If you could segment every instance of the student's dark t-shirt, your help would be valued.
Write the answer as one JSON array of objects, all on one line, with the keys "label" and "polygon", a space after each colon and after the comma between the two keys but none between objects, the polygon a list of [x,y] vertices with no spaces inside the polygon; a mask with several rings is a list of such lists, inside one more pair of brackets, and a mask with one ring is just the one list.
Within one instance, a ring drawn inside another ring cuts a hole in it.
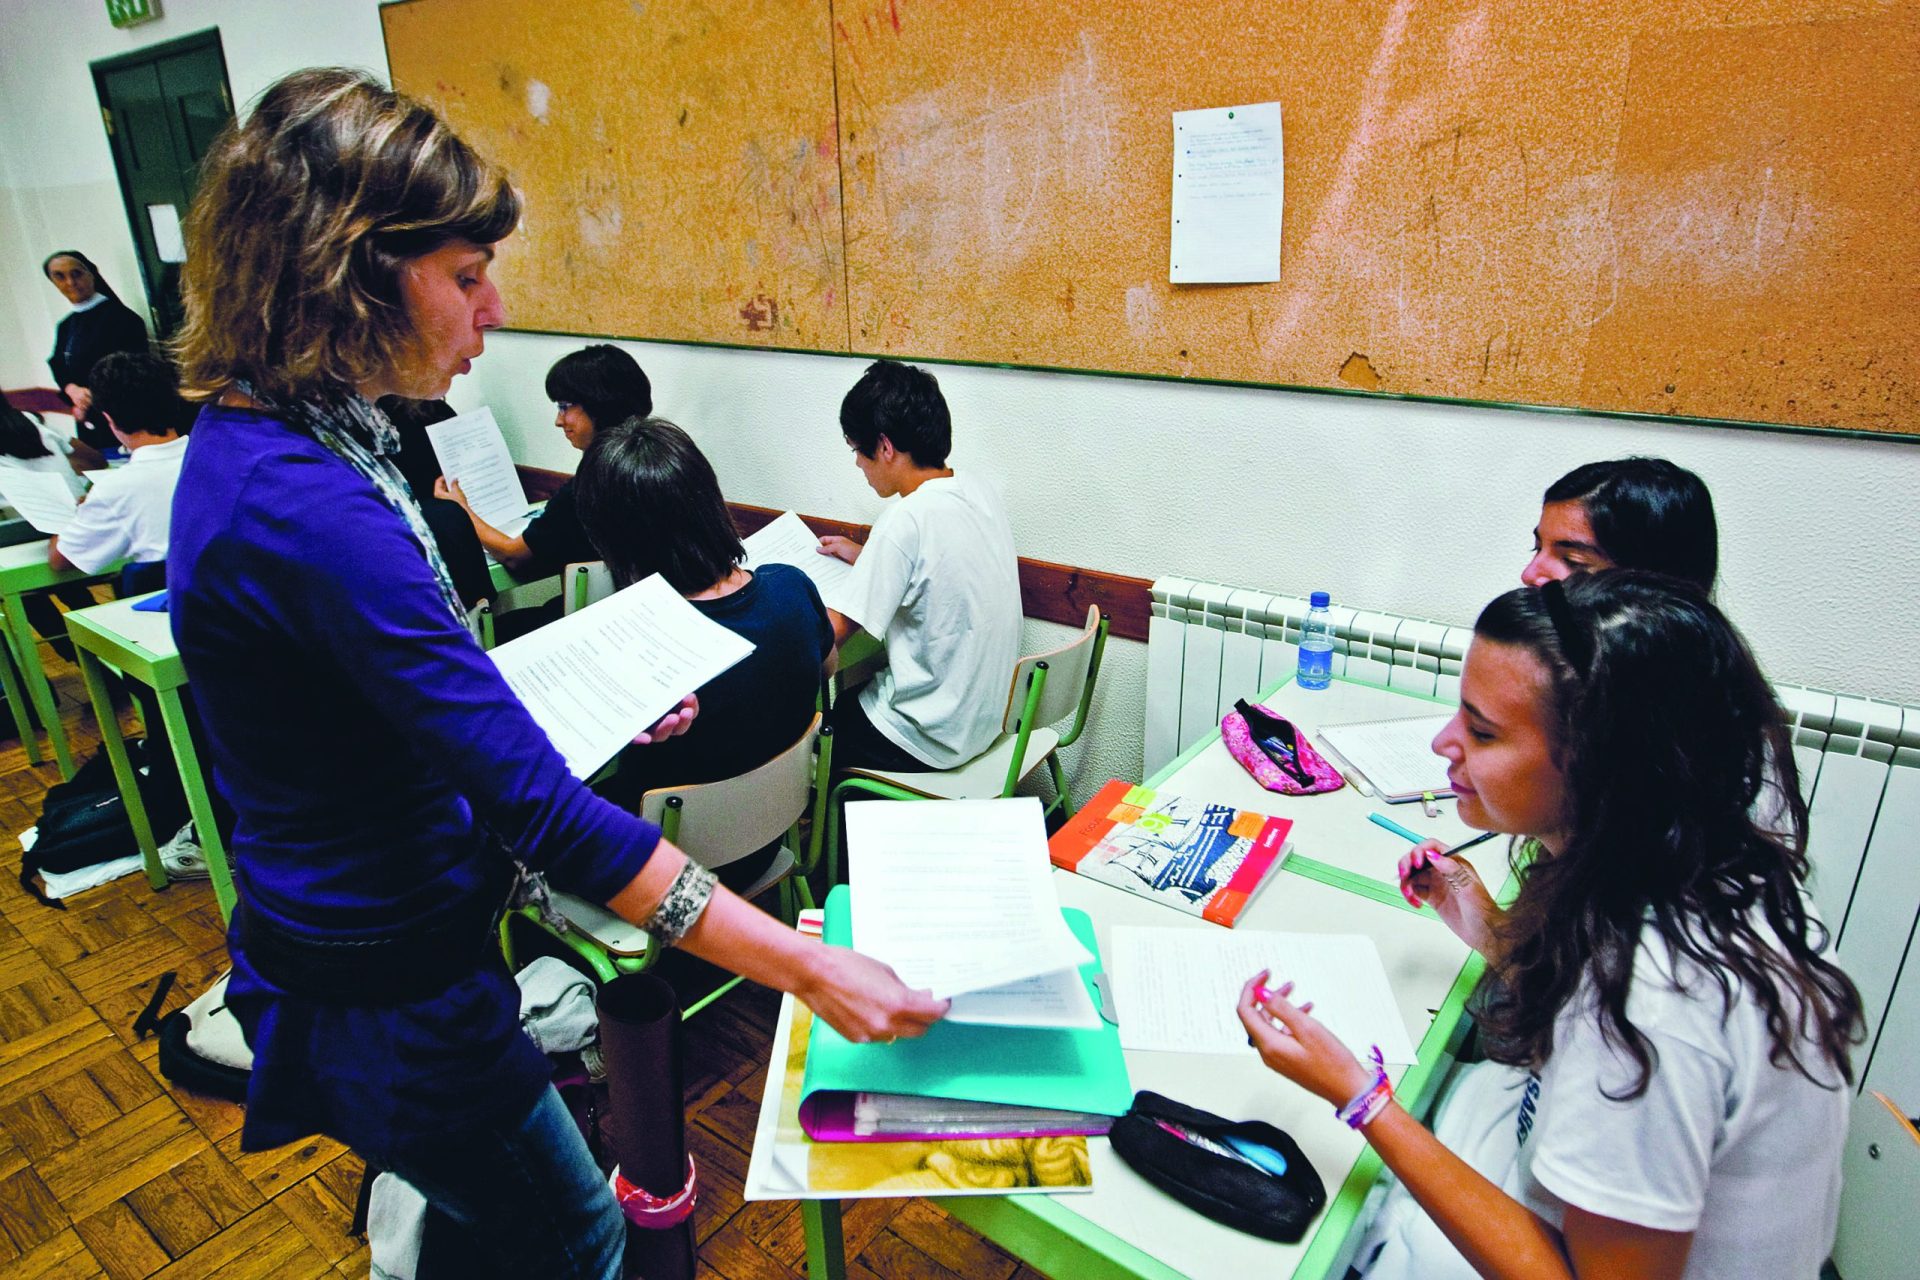
[{"label": "student's dark t-shirt", "polygon": [[[752,771],[793,745],[812,719],[822,684],[822,666],[833,645],[832,628],[816,588],[798,568],[772,563],[758,570],[747,587],[719,599],[690,601],[704,615],[756,645],[753,652],[699,690],[700,712],[686,733],[659,743],[627,748],[621,756],[619,773],[600,790],[626,807],[637,808],[644,791],[657,787],[714,782]],[[751,865],[726,867],[726,881],[752,880],[770,860],[768,856]]]},{"label": "student's dark t-shirt", "polygon": [[530,581],[560,573],[568,564],[601,560],[601,556],[588,537],[578,518],[572,480],[568,480],[550,499],[542,513],[527,526],[522,536],[534,559],[534,565],[515,576]]}]

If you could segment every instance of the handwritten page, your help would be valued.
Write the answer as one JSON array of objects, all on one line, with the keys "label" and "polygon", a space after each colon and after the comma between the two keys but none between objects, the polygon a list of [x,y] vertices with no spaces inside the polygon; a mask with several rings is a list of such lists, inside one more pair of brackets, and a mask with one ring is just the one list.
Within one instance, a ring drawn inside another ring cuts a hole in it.
[{"label": "handwritten page", "polygon": [[1272,102],[1174,113],[1174,151],[1170,275],[1171,283],[1273,282],[1279,280],[1283,199],[1283,136],[1280,104]]},{"label": "handwritten page", "polygon": [[587,778],[639,733],[652,725],[687,696],[746,656],[755,646],[701,614],[656,574],[597,603],[490,651],[504,678],[579,778]]},{"label": "handwritten page", "polygon": [[1377,1043],[1388,1063],[1413,1063],[1416,1054],[1373,941],[1363,935],[1222,931],[1209,929],[1115,926],[1109,959],[1122,1043],[1125,1049],[1241,1055],[1252,1053],[1235,1010],[1242,984],[1263,968],[1271,970],[1270,985],[1294,981],[1293,1003],[1313,1001],[1312,1015],[1360,1057]]},{"label": "handwritten page", "polygon": [[751,571],[762,564],[778,563],[799,568],[813,582],[825,605],[844,612],[839,599],[854,567],[835,557],[818,553],[818,537],[794,512],[787,512],[742,541],[749,555],[743,567]]},{"label": "handwritten page", "polygon": [[1417,797],[1424,793],[1451,794],[1447,782],[1447,761],[1431,750],[1432,741],[1451,719],[1446,715],[1324,726],[1317,735],[1323,745],[1361,776],[1384,798]]},{"label": "handwritten page", "polygon": [[77,506],[73,492],[66,478],[55,472],[29,470],[8,465],[0,465],[0,496],[37,530],[48,535],[64,534],[72,523]]},{"label": "handwritten page", "polygon": [[[1014,799],[910,802],[878,801],[848,803],[845,814],[850,866],[852,942],[856,950],[891,965],[910,988],[929,988],[940,998],[1000,988],[1044,974],[1076,968],[1091,959],[1063,918],[1053,883],[1042,810],[1036,797]],[[994,1003],[1004,1012],[1008,993],[1002,991]]]},{"label": "handwritten page", "polygon": [[529,521],[529,503],[502,433],[489,408],[484,407],[426,427],[428,438],[446,479],[459,484],[473,510],[481,519],[510,536],[518,536]]}]

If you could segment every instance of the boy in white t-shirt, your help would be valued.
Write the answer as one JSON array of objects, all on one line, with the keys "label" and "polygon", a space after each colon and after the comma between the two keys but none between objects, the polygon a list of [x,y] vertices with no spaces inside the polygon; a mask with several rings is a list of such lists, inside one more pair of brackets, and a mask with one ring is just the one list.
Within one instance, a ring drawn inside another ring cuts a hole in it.
[{"label": "boy in white t-shirt", "polygon": [[133,585],[136,591],[162,586],[159,570],[147,568],[164,562],[168,549],[172,502],[187,442],[178,432],[192,412],[178,394],[175,370],[164,357],[143,353],[117,353],[101,358],[92,371],[89,420],[103,424],[130,453],[127,465],[94,474],[94,485],[66,532],[49,540],[48,561],[53,568],[95,573],[118,561],[129,561],[122,585],[131,573],[145,579]]},{"label": "boy in white t-shirt", "polygon": [[901,498],[881,514],[864,545],[840,536],[823,537],[819,550],[854,564],[843,612],[828,610],[839,643],[860,628],[884,641],[888,664],[856,699],[844,698],[834,707],[834,764],[906,772],[956,767],[984,751],[999,734],[1013,666],[1018,657],[1022,609],[1011,527],[998,494],[989,484],[946,466],[951,443],[950,413],[934,377],[920,368],[884,360],[872,364],[842,402],[841,427],[863,476],[879,496]]}]

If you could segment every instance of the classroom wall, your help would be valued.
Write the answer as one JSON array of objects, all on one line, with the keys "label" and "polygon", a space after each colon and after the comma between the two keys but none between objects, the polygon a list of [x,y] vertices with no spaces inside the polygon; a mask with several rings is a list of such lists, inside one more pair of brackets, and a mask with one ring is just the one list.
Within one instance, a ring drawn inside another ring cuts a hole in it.
[{"label": "classroom wall", "polygon": [[[1328,588],[1337,601],[1460,622],[1518,579],[1542,487],[1574,464],[1634,452],[1659,453],[1700,471],[1715,493],[1722,527],[1723,601],[1775,679],[1920,702],[1920,596],[1911,577],[1920,555],[1920,445],[1013,370],[937,368],[955,415],[955,465],[990,475],[1005,491],[1022,555],[1146,577],[1175,574],[1292,592]],[[127,34],[111,31],[100,8],[45,0],[0,0],[0,107],[8,126],[0,132],[0,244],[9,247],[0,275],[12,305],[0,313],[0,382],[44,383],[43,356],[63,304],[37,272],[48,233],[93,253],[127,296],[138,281],[86,61],[218,24],[237,101],[245,101],[282,72],[321,61],[385,68],[374,0],[168,0],[165,19]],[[847,457],[836,426],[838,401],[863,364],[853,359],[631,343],[655,384],[659,411],[684,425],[713,457],[731,499],[868,522],[880,508]],[[502,333],[451,396],[458,406],[493,405],[521,462],[570,471],[577,457],[554,428],[540,387],[546,367],[579,340]],[[1145,646],[1110,644],[1094,720],[1072,762],[1076,794],[1140,768]],[[1063,629],[1029,623],[1031,648],[1059,639]]]}]

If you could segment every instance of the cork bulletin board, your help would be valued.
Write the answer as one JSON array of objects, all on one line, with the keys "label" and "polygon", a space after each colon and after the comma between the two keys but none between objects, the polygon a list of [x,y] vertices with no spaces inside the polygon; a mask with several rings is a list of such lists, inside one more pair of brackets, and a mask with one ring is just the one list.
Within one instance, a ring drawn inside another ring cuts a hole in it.
[{"label": "cork bulletin board", "polygon": [[[394,83],[441,108],[466,137],[509,166],[529,196],[528,222],[497,269],[516,327],[1034,366],[1920,435],[1920,0],[1297,0],[1260,6],[1213,0],[1178,7],[1132,0],[741,0],[704,4],[683,0],[410,0],[382,9]],[[1174,287],[1167,282],[1173,110],[1278,100],[1285,121],[1286,199],[1279,283]]]}]

